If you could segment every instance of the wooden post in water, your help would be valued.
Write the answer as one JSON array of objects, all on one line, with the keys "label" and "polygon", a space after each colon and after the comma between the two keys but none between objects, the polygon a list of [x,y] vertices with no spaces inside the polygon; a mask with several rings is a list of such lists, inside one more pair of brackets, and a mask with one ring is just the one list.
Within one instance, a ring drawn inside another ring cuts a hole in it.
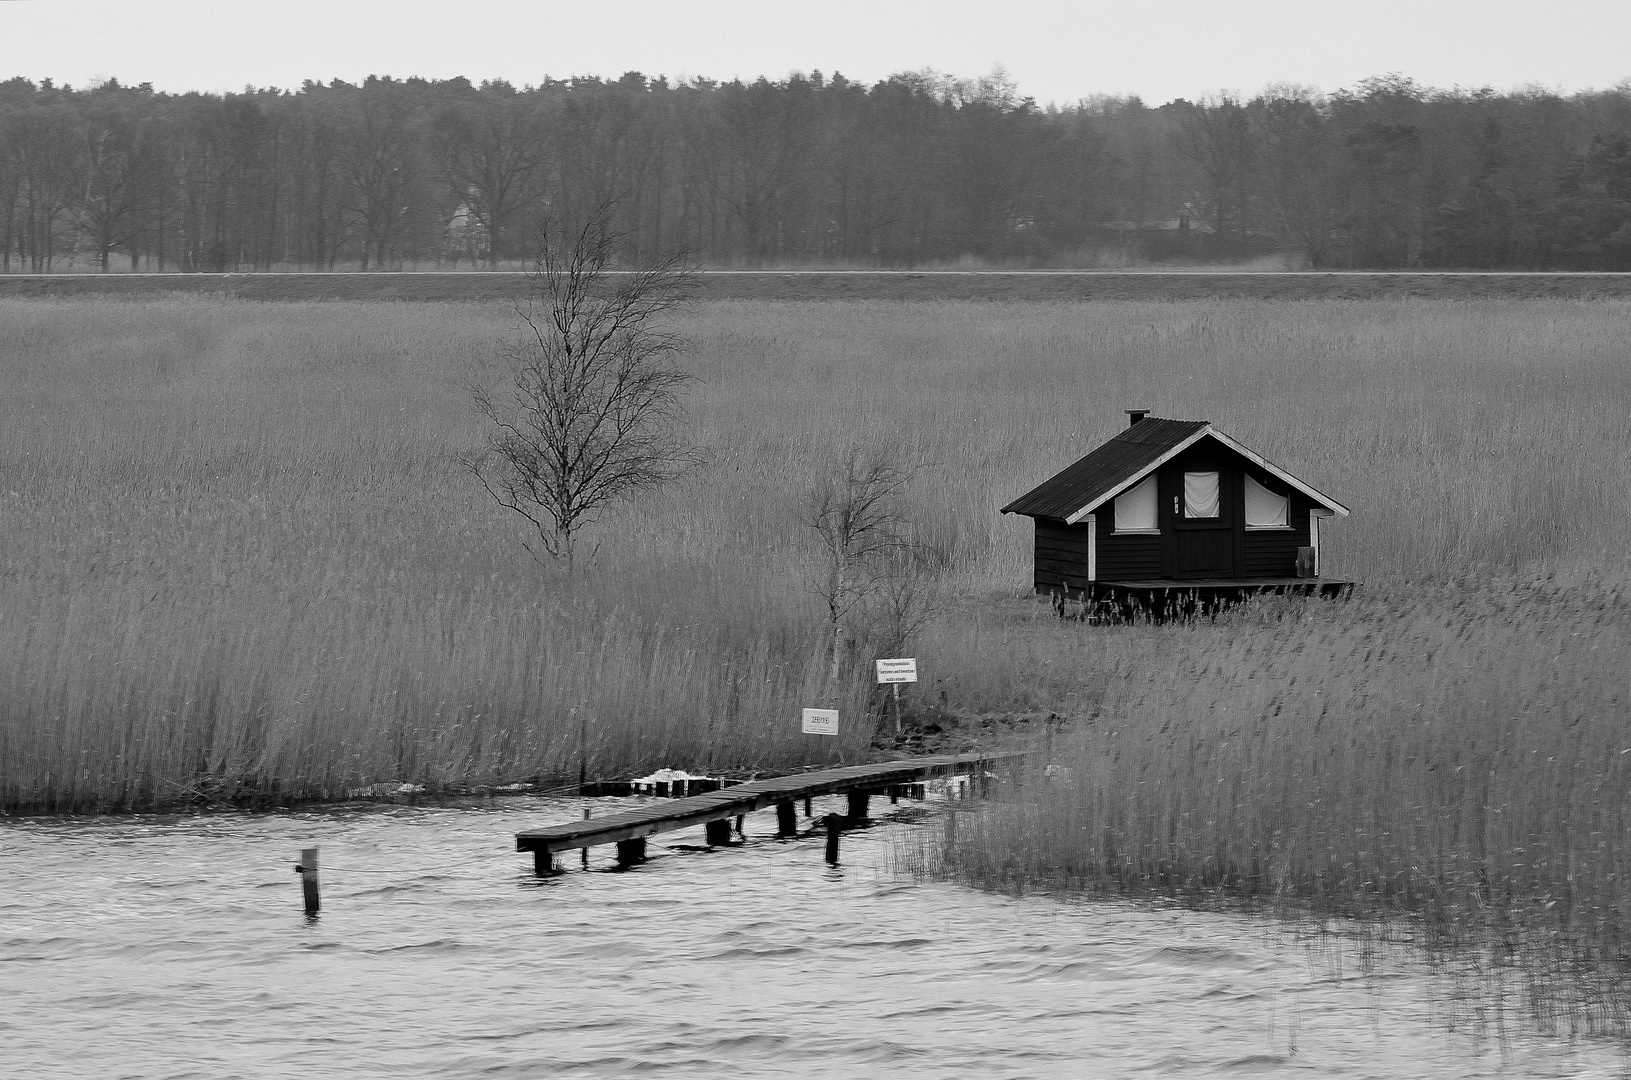
[{"label": "wooden post in water", "polygon": [[828,814],[825,819],[827,830],[825,860],[829,865],[836,866],[839,861],[839,847],[843,818],[835,814]]},{"label": "wooden post in water", "polygon": [[626,867],[646,861],[646,840],[643,836],[631,839],[618,841],[616,845],[616,856],[619,866]]},{"label": "wooden post in water", "polygon": [[301,880],[305,914],[316,915],[320,910],[320,900],[318,870],[318,847],[310,847],[301,850],[301,861],[295,868],[295,872],[301,875]]},{"label": "wooden post in water", "polygon": [[706,822],[705,828],[706,843],[710,846],[724,846],[729,844],[731,833],[731,822],[729,818]]},{"label": "wooden post in water", "polygon": [[552,876],[560,872],[555,863],[553,853],[543,848],[533,850],[534,858],[534,872],[537,877],[547,877]]},{"label": "wooden post in water", "polygon": [[890,804],[894,805],[898,804],[900,793],[900,785],[892,785],[889,789]]},{"label": "wooden post in water", "polygon": [[859,822],[867,819],[869,795],[866,791],[852,791],[847,793],[848,817],[851,822]]},{"label": "wooden post in water", "polygon": [[791,801],[783,801],[776,804],[778,830],[777,833],[778,837],[788,837],[797,835],[797,822],[795,804]]},{"label": "wooden post in water", "polygon": [[744,827],[745,815],[738,814],[735,820],[735,832],[738,837],[745,839]]},{"label": "wooden post in water", "polygon": [[812,816],[812,802],[811,797],[806,796],[803,801],[803,809],[804,817],[809,818]]},{"label": "wooden post in water", "polygon": [[[588,847],[586,846],[580,849],[580,864],[582,868],[587,869],[589,862]],[[587,821],[591,818],[592,811],[590,807],[586,806],[583,809],[583,819]]]}]

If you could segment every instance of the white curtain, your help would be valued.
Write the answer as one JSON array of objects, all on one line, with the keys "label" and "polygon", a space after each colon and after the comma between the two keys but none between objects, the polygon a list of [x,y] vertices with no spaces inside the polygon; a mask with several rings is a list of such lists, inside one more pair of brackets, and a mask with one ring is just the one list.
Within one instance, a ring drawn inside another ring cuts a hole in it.
[{"label": "white curtain", "polygon": [[1153,531],[1158,529],[1157,514],[1157,496],[1156,479],[1153,475],[1114,500],[1114,527],[1116,531]]},{"label": "white curtain", "polygon": [[1251,527],[1284,527],[1289,525],[1289,498],[1272,493],[1248,475],[1245,479],[1245,500],[1246,526]]},{"label": "white curtain", "polygon": [[1189,518],[1219,518],[1219,474],[1215,472],[1185,472],[1184,477],[1184,517]]}]

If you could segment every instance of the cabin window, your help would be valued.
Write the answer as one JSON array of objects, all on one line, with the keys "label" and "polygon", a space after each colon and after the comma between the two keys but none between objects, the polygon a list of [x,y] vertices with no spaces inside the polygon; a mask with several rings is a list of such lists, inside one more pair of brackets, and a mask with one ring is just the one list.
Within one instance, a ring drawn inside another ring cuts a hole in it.
[{"label": "cabin window", "polygon": [[1159,533],[1157,517],[1157,494],[1156,479],[1153,475],[1115,499],[1114,504],[1114,533]]},{"label": "cabin window", "polygon": [[1247,529],[1289,529],[1289,499],[1272,492],[1248,475],[1245,479],[1245,512]]},{"label": "cabin window", "polygon": [[1188,518],[1216,518],[1220,517],[1219,482],[1219,473],[1213,472],[1185,472],[1184,478],[1183,517]]}]

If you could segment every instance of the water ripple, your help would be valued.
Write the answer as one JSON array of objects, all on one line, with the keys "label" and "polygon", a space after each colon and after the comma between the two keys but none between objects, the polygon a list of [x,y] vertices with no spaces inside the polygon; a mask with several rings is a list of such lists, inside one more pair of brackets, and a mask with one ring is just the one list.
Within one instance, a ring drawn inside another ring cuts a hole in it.
[{"label": "water ripple", "polygon": [[[0,908],[0,960],[7,979],[2,1075],[21,1077],[503,1077],[982,1077],[1251,1076],[1296,1072],[1347,1078],[1614,1076],[1624,1061],[1602,1044],[1513,1039],[1502,1046],[1447,1032],[1431,1023],[1430,975],[1407,966],[1372,977],[1325,971],[1251,919],[1109,903],[1000,898],[892,876],[893,845],[922,815],[846,836],[839,870],[823,865],[821,837],[775,842],[773,813],[748,818],[749,843],[721,853],[669,849],[700,846],[700,832],[674,834],[649,863],[620,874],[597,852],[593,871],[539,881],[507,846],[515,829],[580,817],[577,800],[515,799],[478,807],[325,809],[259,816],[41,820],[5,823],[8,893]],[[315,921],[302,917],[292,865],[301,846],[322,846],[324,910]],[[346,871],[400,866],[401,876]]]}]

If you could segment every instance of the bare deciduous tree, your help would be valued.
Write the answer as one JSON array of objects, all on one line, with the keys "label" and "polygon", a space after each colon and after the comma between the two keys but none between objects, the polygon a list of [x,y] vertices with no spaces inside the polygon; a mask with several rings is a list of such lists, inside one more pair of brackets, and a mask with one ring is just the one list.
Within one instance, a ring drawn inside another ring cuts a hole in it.
[{"label": "bare deciduous tree", "polygon": [[825,607],[831,638],[830,678],[839,679],[845,654],[858,636],[869,636],[888,651],[901,649],[932,613],[932,596],[921,570],[923,552],[908,538],[909,524],[901,504],[910,473],[884,454],[850,451],[837,473],[818,482],[806,498],[803,519],[820,537],[823,558],[814,588]]},{"label": "bare deciduous tree", "polygon": [[523,339],[502,356],[505,386],[500,393],[482,385],[471,389],[477,410],[495,426],[484,452],[466,462],[495,501],[531,522],[546,553],[570,565],[580,530],[593,523],[608,504],[665,482],[699,459],[678,432],[680,388],[692,377],[677,366],[680,338],[660,326],[661,317],[690,298],[692,275],[678,255],[647,269],[612,273],[614,242],[603,208],[563,243],[545,233],[533,278],[538,294],[520,314]]}]

